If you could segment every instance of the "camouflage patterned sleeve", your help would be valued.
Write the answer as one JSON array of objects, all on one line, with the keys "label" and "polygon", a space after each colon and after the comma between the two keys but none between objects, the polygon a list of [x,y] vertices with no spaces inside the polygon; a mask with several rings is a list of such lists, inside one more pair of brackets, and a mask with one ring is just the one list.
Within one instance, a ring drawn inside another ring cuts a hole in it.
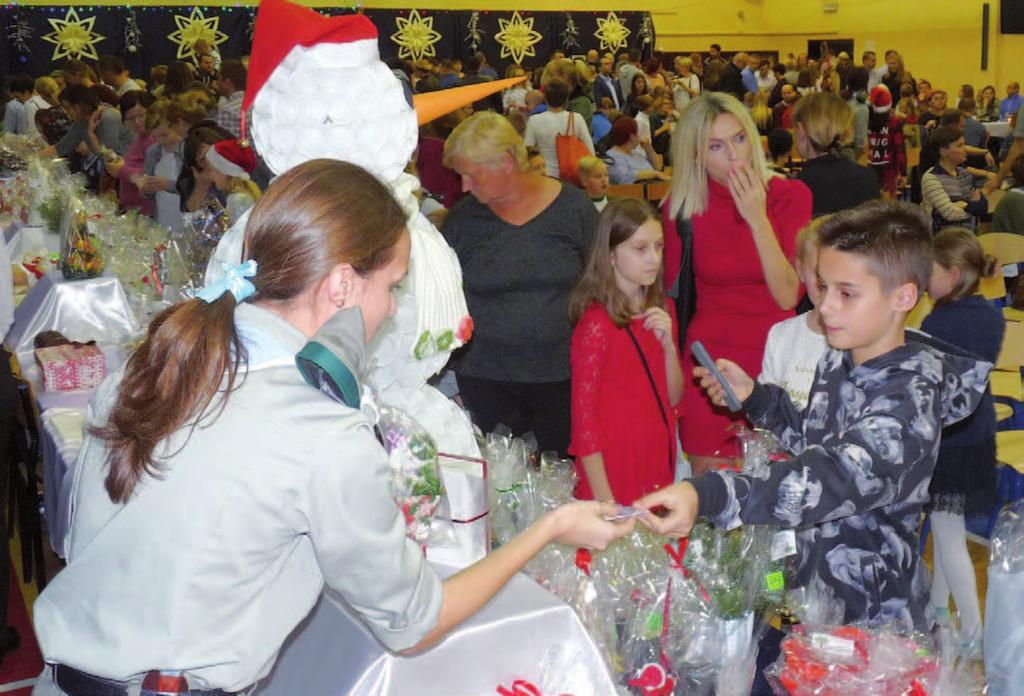
[{"label": "camouflage patterned sleeve", "polygon": [[[927,500],[927,491],[938,445],[941,426],[935,402],[939,396],[939,386],[920,376],[915,376],[900,387],[913,397],[901,399],[880,395],[866,403],[857,403],[838,395],[842,426],[825,437],[821,443],[810,446],[792,460],[772,464],[766,479],[721,471],[710,475],[721,478],[721,483],[701,482],[697,487],[715,498],[717,510],[700,509],[717,525],[730,529],[746,522],[792,527],[839,519],[897,503],[921,503]],[[788,427],[780,414],[761,417],[759,424]],[[770,393],[759,398],[773,398],[777,411],[784,411],[786,399]]]},{"label": "camouflage patterned sleeve", "polygon": [[794,404],[785,389],[777,385],[755,383],[754,389],[743,404],[744,411],[752,423],[757,427],[772,431],[789,452],[795,455],[802,451],[805,446],[803,431],[804,412]]}]

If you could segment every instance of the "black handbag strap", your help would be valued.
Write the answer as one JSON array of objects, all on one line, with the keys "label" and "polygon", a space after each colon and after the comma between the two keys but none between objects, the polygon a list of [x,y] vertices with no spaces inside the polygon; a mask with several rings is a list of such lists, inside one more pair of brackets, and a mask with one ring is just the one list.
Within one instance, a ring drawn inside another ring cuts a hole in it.
[{"label": "black handbag strap", "polygon": [[693,231],[692,221],[684,218],[681,213],[676,219],[676,231],[680,238],[682,253],[676,281],[669,294],[675,301],[677,313],[677,328],[679,345],[685,345],[688,327],[696,310],[696,287],[694,270]]},{"label": "black handbag strap", "polygon": [[669,446],[668,461],[670,472],[672,471],[672,456],[674,448],[674,434],[672,428],[670,427],[668,418],[654,379],[648,363],[636,338],[628,324],[625,328],[634,346],[642,364],[652,390],[662,420],[668,432],[669,440]]}]

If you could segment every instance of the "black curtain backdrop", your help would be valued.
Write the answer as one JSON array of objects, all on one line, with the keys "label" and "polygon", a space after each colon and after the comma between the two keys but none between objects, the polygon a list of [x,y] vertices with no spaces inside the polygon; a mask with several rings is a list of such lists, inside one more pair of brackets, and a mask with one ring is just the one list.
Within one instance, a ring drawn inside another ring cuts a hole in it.
[{"label": "black curtain backdrop", "polygon": [[[60,67],[68,57],[55,57],[56,45],[43,38],[56,30],[50,20],[75,23],[74,11],[80,24],[86,25],[92,19],[91,31],[103,37],[93,42],[94,53],[120,55],[134,74],[147,80],[150,67],[178,60],[179,45],[169,38],[183,24],[198,20],[193,10],[199,10],[202,19],[226,37],[217,47],[223,58],[240,57],[249,53],[256,7],[174,6],[44,6],[6,5],[0,7],[0,20],[6,41],[0,41],[0,64],[6,73],[25,73],[37,77]],[[475,49],[483,51],[500,75],[514,61],[511,55],[502,56],[503,48],[495,38],[501,30],[501,20],[513,21],[513,11],[455,11],[419,10],[420,19],[431,21],[433,30],[441,36],[432,46],[435,58],[463,57]],[[596,33],[609,12],[519,12],[522,22],[533,21],[533,29],[542,36],[521,61],[529,68],[544,65],[553,50],[564,50],[568,56],[583,54],[591,48],[604,52]],[[385,60],[399,54],[401,47],[390,38],[399,30],[397,19],[410,20],[413,8],[406,10],[367,9],[363,11],[378,27],[381,58]],[[652,53],[655,39],[649,12],[615,11],[616,18],[629,30],[626,47],[639,47],[646,58]],[[353,12],[352,8],[315,8],[326,16]]]}]

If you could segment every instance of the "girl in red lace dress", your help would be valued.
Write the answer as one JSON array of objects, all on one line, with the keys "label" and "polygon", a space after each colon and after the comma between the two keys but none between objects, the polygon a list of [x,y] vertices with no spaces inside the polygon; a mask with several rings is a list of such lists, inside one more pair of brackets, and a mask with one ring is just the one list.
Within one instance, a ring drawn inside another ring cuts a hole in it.
[{"label": "girl in red lace dress", "polygon": [[675,308],[664,299],[662,261],[664,242],[662,227],[655,211],[645,201],[622,199],[610,202],[599,217],[593,250],[569,306],[574,329],[571,345],[572,409],[572,439],[569,451],[576,457],[579,480],[576,497],[629,503],[646,493],[673,482],[676,459],[676,408],[682,396],[683,381],[676,338]]}]

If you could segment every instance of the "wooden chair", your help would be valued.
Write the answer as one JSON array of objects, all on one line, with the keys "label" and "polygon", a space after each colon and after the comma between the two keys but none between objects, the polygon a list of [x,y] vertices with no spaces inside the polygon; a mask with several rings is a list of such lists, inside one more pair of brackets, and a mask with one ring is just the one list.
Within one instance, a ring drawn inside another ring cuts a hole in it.
[{"label": "wooden chair", "polygon": [[992,232],[979,235],[978,240],[985,253],[996,257],[1001,265],[1006,265],[1024,262],[1024,235],[998,232]]},{"label": "wooden chair", "polygon": [[1019,373],[998,370],[994,370],[991,374],[990,381],[993,396],[1009,399],[1018,402],[1024,401],[1024,391]]},{"label": "wooden chair", "polygon": [[995,403],[996,422],[999,423],[1013,416],[1013,408],[1008,404],[998,402],[1000,403]]},{"label": "wooden chair", "polygon": [[[991,512],[986,527],[986,536],[990,536],[1002,505],[1024,497],[1024,430],[1004,430],[996,432],[996,442],[998,469],[998,501]],[[1012,321],[1007,323],[1003,343],[991,379],[991,388],[994,396],[1007,397],[1019,402],[1024,399],[1021,386],[1021,369],[1024,365],[1024,323]],[[1006,416],[1006,404],[997,404],[997,421]],[[1001,412],[998,406],[1004,406]]]},{"label": "wooden chair", "polygon": [[21,553],[23,582],[28,583],[34,580],[40,593],[46,585],[39,490],[41,479],[39,472],[41,461],[39,422],[37,417],[29,383],[18,378],[15,382],[18,396],[15,415],[16,427],[12,433],[8,474],[8,535],[13,536],[15,518],[17,523]]},{"label": "wooden chair", "polygon": [[981,293],[986,299],[993,300],[1005,300],[1007,293],[1004,279],[1001,274],[995,275],[997,276],[981,278],[979,282],[979,289]]},{"label": "wooden chair", "polygon": [[1014,308],[1009,306],[1003,308],[1003,313],[1005,321],[1020,322],[1024,322],[1024,310]]},{"label": "wooden chair", "polygon": [[1019,375],[1019,370],[1024,364],[1024,323],[1016,322],[1007,322],[1004,337],[996,364],[996,370],[1016,371]]},{"label": "wooden chair", "polygon": [[671,186],[670,182],[662,181],[652,181],[646,184],[646,196],[647,200],[655,204],[659,203],[667,197]]},{"label": "wooden chair", "polygon": [[644,184],[640,183],[629,184],[609,185],[608,190],[608,195],[612,197],[627,198],[633,198],[641,200],[645,200],[645,189]]}]

